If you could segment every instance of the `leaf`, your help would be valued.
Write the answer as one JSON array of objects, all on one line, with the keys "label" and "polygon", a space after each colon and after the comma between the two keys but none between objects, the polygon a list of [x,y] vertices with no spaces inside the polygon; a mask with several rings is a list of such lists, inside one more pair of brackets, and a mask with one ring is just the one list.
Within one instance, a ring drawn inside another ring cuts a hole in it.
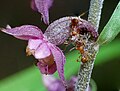
[{"label": "leaf", "polygon": [[112,15],[110,19],[102,31],[99,37],[98,38],[97,42],[99,42],[97,43],[101,45],[107,43],[108,43],[114,39],[120,31],[120,2],[119,2],[115,10],[114,9],[114,13]]}]

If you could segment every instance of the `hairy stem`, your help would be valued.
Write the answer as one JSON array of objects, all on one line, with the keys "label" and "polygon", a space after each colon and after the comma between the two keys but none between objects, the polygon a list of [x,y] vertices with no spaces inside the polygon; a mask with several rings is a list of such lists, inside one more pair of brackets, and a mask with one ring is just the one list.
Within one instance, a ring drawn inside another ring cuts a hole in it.
[{"label": "hairy stem", "polygon": [[88,19],[88,21],[91,22],[96,29],[97,32],[98,30],[99,24],[101,16],[101,12],[103,4],[103,1],[105,0],[91,0],[90,5]]},{"label": "hairy stem", "polygon": [[[90,59],[89,58],[88,62],[84,63],[81,63],[80,70],[78,73],[78,77],[75,87],[75,91],[87,91],[88,86],[89,88],[90,77],[91,79],[91,74],[93,69],[94,63],[94,61],[96,57],[96,55],[99,49],[99,45],[95,43],[93,44],[95,45],[90,47],[91,52],[89,53]],[[89,13],[88,17],[88,21],[95,27],[96,31],[98,31],[99,23],[100,21],[101,11],[103,3],[104,0],[91,0],[90,5]],[[94,55],[92,55],[93,53],[94,51]]]},{"label": "hairy stem", "polygon": [[92,70],[94,65],[94,61],[96,57],[96,55],[99,49],[99,45],[95,43],[92,44],[94,45],[89,46],[88,50],[89,54],[89,57],[88,62],[84,63],[81,63],[80,70],[78,73],[78,77],[77,82],[75,87],[75,91],[87,91],[87,89],[89,86],[89,84],[91,76]]}]

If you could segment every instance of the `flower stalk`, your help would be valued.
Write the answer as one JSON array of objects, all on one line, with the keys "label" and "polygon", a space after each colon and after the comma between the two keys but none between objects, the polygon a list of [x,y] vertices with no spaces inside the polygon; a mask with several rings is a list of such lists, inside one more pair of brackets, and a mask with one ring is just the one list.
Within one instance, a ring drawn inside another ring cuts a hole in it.
[{"label": "flower stalk", "polygon": [[103,1],[105,0],[91,0],[90,5],[89,11],[88,20],[96,29],[97,32],[98,30],[101,16],[101,12],[103,5]]},{"label": "flower stalk", "polygon": [[81,63],[80,70],[78,73],[78,77],[77,82],[75,87],[75,91],[87,91],[87,89],[89,86],[89,84],[91,76],[92,70],[94,65],[94,61],[96,57],[96,55],[99,49],[99,45],[95,44],[92,45],[94,46],[90,46],[91,53],[89,53],[89,58],[88,62],[84,63]]},{"label": "flower stalk", "polygon": [[[91,46],[90,44],[87,50],[88,52],[89,50],[89,55],[88,55],[89,57],[87,62],[85,63],[81,63],[80,70],[78,72],[78,77],[75,88],[75,91],[87,91],[87,89],[89,86],[89,84],[91,76],[92,70],[93,70],[94,62],[95,59],[99,49],[99,45],[95,42],[93,42]],[[94,26],[96,32],[97,31],[98,31],[100,19],[101,17],[101,11],[103,3],[104,0],[91,0],[90,5],[89,13],[88,17],[88,21]]]}]

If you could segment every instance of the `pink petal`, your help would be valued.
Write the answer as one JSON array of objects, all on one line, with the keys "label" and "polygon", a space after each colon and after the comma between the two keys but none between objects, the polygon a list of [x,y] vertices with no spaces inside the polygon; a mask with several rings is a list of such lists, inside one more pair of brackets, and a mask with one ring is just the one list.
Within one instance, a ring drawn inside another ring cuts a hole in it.
[{"label": "pink petal", "polygon": [[22,26],[13,28],[9,29],[11,28],[3,29],[1,31],[14,36],[14,37],[24,40],[34,39],[43,38],[43,34],[41,30],[37,27],[32,25],[24,25]]},{"label": "pink petal", "polygon": [[49,24],[49,8],[51,7],[53,0],[32,0],[31,5],[32,9],[36,10],[43,15],[42,16],[42,17],[45,24]]},{"label": "pink petal", "polygon": [[42,74],[47,74],[48,70],[48,66],[43,64],[40,62],[38,62],[37,65],[39,69]]},{"label": "pink petal", "polygon": [[[52,86],[52,82],[53,83],[58,79],[55,78],[51,75],[42,75],[43,80],[43,84],[44,83],[47,88],[48,86],[48,88]],[[54,85],[53,84],[53,86],[54,86]]]},{"label": "pink petal", "polygon": [[51,75],[43,75],[43,82],[45,86],[46,88],[47,86],[47,90],[50,91],[66,91],[64,86],[63,85],[61,81],[55,78]]},{"label": "pink petal", "polygon": [[57,69],[56,64],[55,62],[54,64],[53,64],[50,66],[48,66],[48,74],[51,74],[55,73]]},{"label": "pink petal", "polygon": [[30,39],[28,42],[28,46],[27,47],[31,50],[35,50],[39,47],[42,42],[43,44],[43,40],[39,39]]},{"label": "pink petal", "polygon": [[49,42],[55,44],[56,45],[60,45],[61,44],[69,37],[70,33],[70,26],[72,18],[73,17],[65,17],[61,18],[55,21],[49,25],[44,34],[47,38]]},{"label": "pink petal", "polygon": [[64,55],[62,51],[57,47],[52,44],[49,43],[49,46],[54,57],[56,64],[59,76],[60,76],[60,78],[65,86],[66,86],[64,75],[64,68],[65,60],[66,60]]},{"label": "pink petal", "polygon": [[50,56],[51,53],[49,48],[47,44],[46,43],[42,43],[35,51],[35,55],[34,55],[36,59],[42,59],[47,57]]},{"label": "pink petal", "polygon": [[37,65],[39,69],[42,74],[52,74],[56,72],[57,68],[56,69],[56,64],[55,63],[53,64],[49,67],[50,66],[43,64],[45,63],[39,62],[38,61]]}]

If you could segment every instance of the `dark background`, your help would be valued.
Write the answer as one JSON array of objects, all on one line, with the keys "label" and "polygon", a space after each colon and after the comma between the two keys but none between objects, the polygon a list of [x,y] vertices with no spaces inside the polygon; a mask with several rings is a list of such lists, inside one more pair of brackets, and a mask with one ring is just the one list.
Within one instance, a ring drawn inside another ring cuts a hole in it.
[{"label": "dark background", "polygon": [[[9,76],[30,66],[33,65],[33,61],[36,60],[32,57],[26,57],[25,50],[27,43],[26,41],[22,41],[14,38],[14,37],[8,35],[1,32],[0,33],[0,79],[3,79]],[[41,22],[40,14],[34,11],[30,8],[30,0],[0,0],[0,27],[4,27],[8,24],[12,26],[12,27],[19,26],[25,24],[30,24],[35,25],[39,27],[44,31],[45,30],[47,26]],[[117,57],[113,63],[113,61],[109,63],[100,66],[96,66],[94,69],[92,77],[96,82],[98,87],[98,91],[118,91],[116,85],[112,84],[116,82],[116,79],[110,80],[110,78],[115,78],[114,74],[118,74],[114,72],[118,72],[120,68],[119,65],[120,65],[120,61],[116,61],[119,60]],[[89,9],[89,0],[55,0],[53,5],[51,9],[50,10],[50,22],[51,22],[59,18],[64,16],[77,15],[81,14]],[[109,19],[119,0],[105,0],[103,9],[101,21],[99,31],[100,32],[103,28]],[[86,14],[81,18],[87,19],[87,14]],[[117,79],[118,82],[116,83],[120,83],[120,78]],[[120,35],[118,35],[116,39],[119,38]],[[112,69],[112,71],[109,71],[109,69]]]}]

